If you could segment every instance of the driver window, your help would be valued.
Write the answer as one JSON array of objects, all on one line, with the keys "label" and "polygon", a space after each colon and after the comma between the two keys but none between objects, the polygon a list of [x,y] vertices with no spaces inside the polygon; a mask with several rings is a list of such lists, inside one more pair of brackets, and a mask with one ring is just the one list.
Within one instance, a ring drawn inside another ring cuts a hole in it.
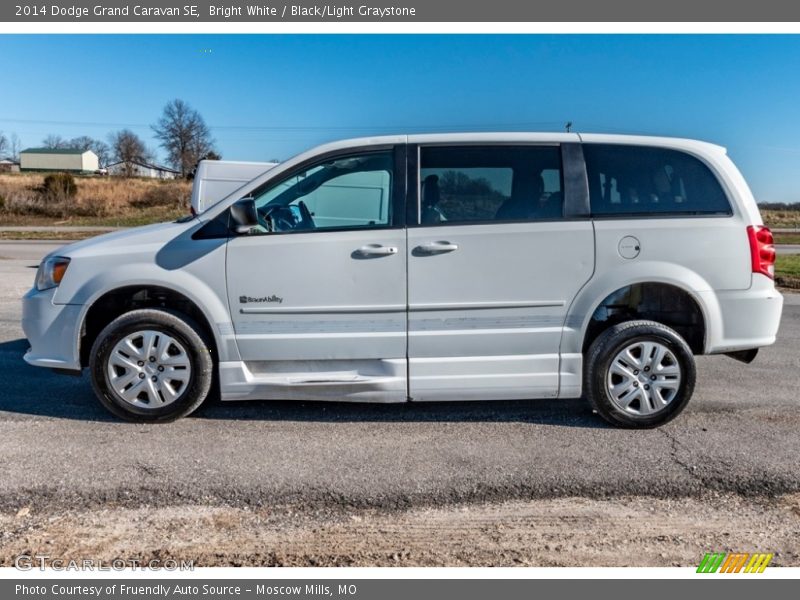
[{"label": "driver window", "polygon": [[338,158],[305,169],[276,184],[270,183],[266,189],[256,190],[254,196],[260,226],[255,233],[319,230],[350,228],[372,228],[390,226],[393,153],[389,151]]}]

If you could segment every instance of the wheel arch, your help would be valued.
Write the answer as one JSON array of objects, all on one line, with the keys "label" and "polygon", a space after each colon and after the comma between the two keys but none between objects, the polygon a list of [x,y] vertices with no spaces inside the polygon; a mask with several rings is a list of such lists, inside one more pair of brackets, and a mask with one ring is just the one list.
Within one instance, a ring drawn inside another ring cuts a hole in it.
[{"label": "wheel arch", "polygon": [[[623,293],[626,289],[638,287],[649,287],[653,289],[669,289],[678,297],[684,297],[696,311],[697,318],[702,329],[702,335],[689,344],[695,354],[704,354],[713,337],[721,328],[719,305],[708,283],[695,272],[677,265],[666,263],[643,262],[613,271],[606,276],[589,282],[571,304],[567,317],[565,331],[561,344],[561,354],[582,354],[594,338],[609,326],[619,321],[611,321],[605,328],[592,327],[592,323],[600,309],[616,296]],[[664,322],[663,316],[633,312],[626,320],[643,318],[656,321],[668,326],[673,326],[675,322]]]},{"label": "wheel arch", "polygon": [[96,293],[84,306],[80,319],[77,353],[82,367],[88,366],[89,353],[98,335],[106,325],[122,314],[140,308],[168,308],[185,314],[197,322],[212,346],[212,355],[216,360],[224,359],[226,351],[225,342],[219,332],[220,312],[225,322],[230,322],[226,307],[218,307],[213,313],[209,308],[208,303],[199,302],[195,296],[183,286],[166,285],[162,282],[144,280],[136,282],[127,281],[122,284],[110,287]]}]

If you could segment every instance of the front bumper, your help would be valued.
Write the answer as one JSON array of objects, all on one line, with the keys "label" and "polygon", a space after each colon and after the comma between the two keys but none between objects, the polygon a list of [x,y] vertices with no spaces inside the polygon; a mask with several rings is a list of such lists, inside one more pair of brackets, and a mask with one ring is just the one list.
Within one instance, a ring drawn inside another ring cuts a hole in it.
[{"label": "front bumper", "polygon": [[31,347],[24,356],[25,361],[31,365],[45,367],[79,371],[81,367],[78,349],[80,318],[82,305],[61,305],[52,303],[56,288],[38,292],[34,287],[22,299],[22,329]]}]

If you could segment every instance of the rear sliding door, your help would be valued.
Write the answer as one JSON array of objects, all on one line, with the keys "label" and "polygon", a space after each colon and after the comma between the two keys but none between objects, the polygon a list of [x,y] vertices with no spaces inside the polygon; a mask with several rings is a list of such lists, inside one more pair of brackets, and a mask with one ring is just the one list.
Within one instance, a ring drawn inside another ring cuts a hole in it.
[{"label": "rear sliding door", "polygon": [[414,203],[408,231],[409,381],[410,396],[415,400],[510,399],[557,396],[559,389],[560,358],[559,347],[568,307],[582,285],[592,276],[594,261],[594,235],[590,219],[565,219],[565,189],[560,145],[425,145],[409,148],[416,177],[410,195]]}]

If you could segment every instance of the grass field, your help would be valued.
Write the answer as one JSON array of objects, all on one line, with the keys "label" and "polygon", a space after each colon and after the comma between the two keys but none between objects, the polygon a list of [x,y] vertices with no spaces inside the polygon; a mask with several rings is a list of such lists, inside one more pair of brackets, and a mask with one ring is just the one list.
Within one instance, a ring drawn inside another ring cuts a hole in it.
[{"label": "grass field", "polygon": [[776,282],[779,286],[796,290],[800,290],[800,255],[778,255],[776,262],[775,270],[776,276]]},{"label": "grass field", "polygon": [[788,229],[800,228],[800,211],[779,210],[781,211],[761,209],[762,219],[767,226],[773,229],[779,229],[783,228]]},{"label": "grass field", "polygon": [[800,233],[774,233],[775,244],[797,245],[800,244]]},{"label": "grass field", "polygon": [[44,174],[0,174],[0,225],[13,226],[61,225],[134,226],[171,220],[188,213],[191,190],[191,182],[180,180],[128,179],[113,177],[76,177],[77,193],[74,198],[50,198],[43,189]]},{"label": "grass field", "polygon": [[63,231],[41,230],[33,230],[29,231],[0,231],[0,240],[49,240],[56,241],[60,240],[69,241],[76,241],[86,239],[100,235],[108,232],[102,231]]},{"label": "grass field", "polygon": [[800,255],[778,255],[776,263],[776,274],[779,275],[795,277],[800,279]]},{"label": "grass field", "polygon": [[189,213],[188,209],[170,210],[156,210],[146,211],[132,211],[126,214],[120,214],[101,217],[75,216],[66,218],[56,217],[49,217],[38,215],[24,215],[0,213],[0,226],[88,226],[113,227],[133,227],[155,223],[172,221]]}]

